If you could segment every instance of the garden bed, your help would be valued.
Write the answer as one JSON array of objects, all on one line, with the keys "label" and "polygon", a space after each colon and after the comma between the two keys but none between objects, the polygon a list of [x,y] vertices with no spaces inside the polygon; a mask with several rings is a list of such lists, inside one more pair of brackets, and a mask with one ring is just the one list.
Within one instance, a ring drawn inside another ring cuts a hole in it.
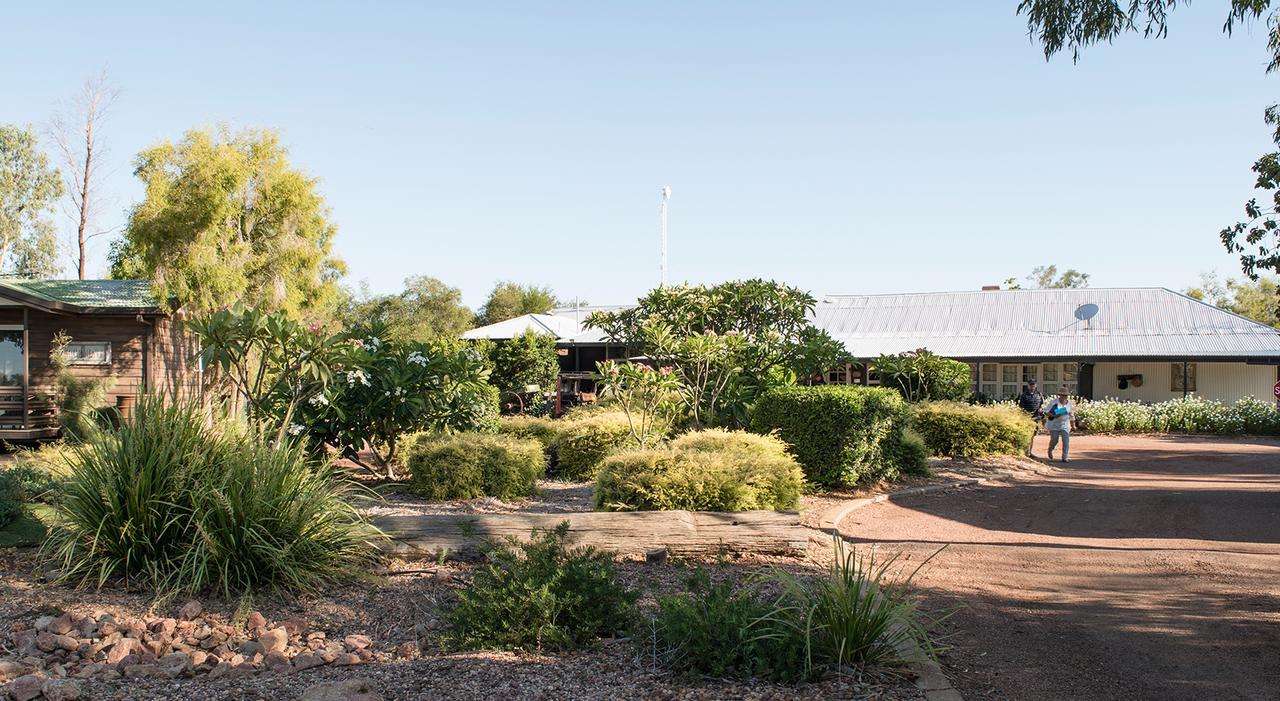
[{"label": "garden bed", "polygon": [[[607,699],[612,698],[864,698],[893,700],[922,698],[909,677],[879,677],[851,674],[833,675],[817,682],[788,686],[752,681],[695,681],[676,678],[646,662],[644,646],[625,640],[605,640],[591,650],[565,655],[486,652],[443,655],[434,640],[441,627],[440,610],[470,578],[473,565],[451,561],[423,568],[421,564],[391,561],[392,575],[364,584],[331,588],[318,595],[289,598],[260,595],[250,605],[272,624],[325,633],[329,641],[360,634],[371,638],[371,659],[347,666],[323,665],[304,670],[249,669],[210,680],[207,675],[171,679],[147,674],[134,678],[77,680],[82,698],[103,699],[295,699],[319,683],[350,678],[366,678],[384,699],[446,698],[450,699],[529,698]],[[175,615],[181,600],[152,611],[152,599],[147,594],[114,588],[83,591],[41,583],[32,572],[36,567],[32,549],[0,550],[0,659],[14,659],[9,634],[14,625],[29,625],[40,616],[69,612],[81,615],[108,613],[118,620],[148,622]],[[619,571],[625,583],[642,591],[641,606],[652,606],[656,594],[678,591],[690,562],[665,566],[623,561]],[[716,568],[715,576],[739,576],[777,566],[797,573],[816,572],[829,558],[829,546],[815,544],[804,558],[743,557]],[[236,623],[237,602],[205,598],[201,620],[213,625]]]}]

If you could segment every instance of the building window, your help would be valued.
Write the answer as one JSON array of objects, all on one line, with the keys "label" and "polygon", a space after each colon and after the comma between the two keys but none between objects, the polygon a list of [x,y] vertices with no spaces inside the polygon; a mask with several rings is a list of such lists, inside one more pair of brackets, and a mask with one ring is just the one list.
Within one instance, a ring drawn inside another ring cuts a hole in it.
[{"label": "building window", "polygon": [[991,383],[996,382],[998,366],[995,364],[983,364],[981,370],[982,374],[981,378],[983,382]]},{"label": "building window", "polygon": [[1180,393],[1184,392],[1189,393],[1196,391],[1196,363],[1189,363],[1185,364],[1185,387],[1184,384],[1184,364],[1180,363],[1171,363],[1171,391]]},{"label": "building window", "polygon": [[1042,380],[1046,383],[1046,388],[1048,383],[1053,383],[1058,381],[1057,363],[1047,363],[1043,365]]},{"label": "building window", "polygon": [[1002,381],[1005,383],[1017,383],[1019,379],[1019,366],[1013,365],[1005,365],[1001,367],[1002,377]]},{"label": "building window", "polygon": [[110,342],[71,342],[66,345],[64,351],[68,364],[75,366],[109,365],[111,361],[111,347]]},{"label": "building window", "polygon": [[1077,376],[1078,366],[1074,363],[1064,363],[1062,366],[1062,376],[1064,381],[1073,383],[1077,381]]}]

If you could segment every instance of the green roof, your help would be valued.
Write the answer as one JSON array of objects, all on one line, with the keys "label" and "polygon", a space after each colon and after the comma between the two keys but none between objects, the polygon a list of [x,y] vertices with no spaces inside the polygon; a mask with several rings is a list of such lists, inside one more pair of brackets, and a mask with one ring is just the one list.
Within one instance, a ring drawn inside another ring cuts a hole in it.
[{"label": "green roof", "polygon": [[127,310],[154,309],[158,306],[151,293],[151,282],[144,280],[77,280],[21,279],[0,279],[0,296],[7,289],[33,297],[46,302],[100,310]]}]

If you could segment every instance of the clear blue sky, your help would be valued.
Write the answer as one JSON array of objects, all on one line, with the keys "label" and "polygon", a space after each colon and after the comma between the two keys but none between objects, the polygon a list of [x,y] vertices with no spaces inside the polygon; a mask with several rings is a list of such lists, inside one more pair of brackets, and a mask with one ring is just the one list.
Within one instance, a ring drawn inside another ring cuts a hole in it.
[{"label": "clear blue sky", "polygon": [[[1169,38],[1157,41],[1134,36],[1088,51],[1077,66],[1064,56],[1046,64],[1010,0],[965,3],[734,2],[554,3],[23,3],[6,9],[6,39],[0,46],[0,121],[39,124],[89,76],[106,67],[122,93],[107,128],[114,171],[107,184],[115,203],[107,223],[117,225],[141,194],[130,167],[137,150],[200,125],[262,126],[279,129],[296,165],[317,177],[340,230],[336,251],[377,293],[398,290],[404,277],[425,273],[462,288],[468,304],[478,305],[498,278],[534,282],[598,303],[630,301],[658,280],[658,187],[670,183],[670,279],[703,282],[754,276],[777,278],[819,293],[972,289],[1052,262],[1090,272],[1094,286],[1189,285],[1206,269],[1237,275],[1237,263],[1219,245],[1216,232],[1236,218],[1253,189],[1249,165],[1271,145],[1261,116],[1279,77],[1266,75],[1265,27],[1222,35],[1226,3],[1200,2],[1175,10]],[[105,272],[105,242],[96,252],[97,272]]]}]

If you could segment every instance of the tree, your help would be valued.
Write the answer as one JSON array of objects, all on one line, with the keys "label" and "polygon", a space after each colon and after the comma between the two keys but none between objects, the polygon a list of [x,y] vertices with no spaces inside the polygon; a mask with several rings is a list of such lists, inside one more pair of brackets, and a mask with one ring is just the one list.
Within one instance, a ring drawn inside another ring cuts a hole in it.
[{"label": "tree", "polygon": [[1224,284],[1215,274],[1207,273],[1201,276],[1201,282],[1199,286],[1188,288],[1184,292],[1189,296],[1259,322],[1280,329],[1280,279],[1271,276],[1261,277],[1256,280],[1242,280],[1228,279]]},{"label": "tree", "polygon": [[10,125],[0,125],[0,270],[5,274],[27,277],[50,277],[57,274],[59,267],[56,260],[57,241],[54,226],[47,216],[64,192],[59,172],[49,164],[47,157],[39,150],[36,134],[29,128],[25,129]]},{"label": "tree", "polygon": [[[1081,49],[1102,42],[1109,42],[1125,33],[1139,32],[1145,37],[1161,38],[1167,35],[1169,13],[1178,6],[1180,0],[1130,0],[1126,3],[1116,0],[1021,0],[1016,11],[1027,16],[1029,34],[1040,41],[1047,59],[1064,50],[1069,50],[1074,60],[1079,60]],[[1280,152],[1270,152],[1257,159],[1252,168],[1256,176],[1255,189],[1267,192],[1268,205],[1259,204],[1258,198],[1251,198],[1244,207],[1245,219],[1221,230],[1218,235],[1227,251],[1239,255],[1243,272],[1253,281],[1268,270],[1280,272]],[[1222,30],[1230,35],[1236,26],[1267,15],[1268,41],[1271,59],[1265,71],[1272,72],[1280,68],[1280,13],[1271,10],[1272,0],[1232,0]],[[1264,110],[1264,121],[1274,129],[1273,142],[1280,147],[1280,105],[1273,104]]]},{"label": "tree", "polygon": [[[501,398],[504,402],[513,401],[520,412],[539,414],[546,412],[546,393],[554,390],[559,372],[559,363],[556,348],[556,338],[549,334],[539,334],[531,329],[519,336],[493,344],[490,354],[494,368],[490,380],[499,389]],[[538,391],[529,391],[529,387],[537,385]]]},{"label": "tree", "polygon": [[118,91],[109,88],[105,72],[85,82],[80,93],[52,119],[50,131],[63,163],[69,203],[69,211],[77,230],[76,245],[78,278],[82,280],[86,278],[88,241],[109,232],[96,228],[94,221],[99,205],[98,180],[102,162],[103,146],[99,128],[118,95]]},{"label": "tree", "polygon": [[533,285],[524,285],[510,281],[503,281],[496,284],[479,313],[477,321],[484,326],[531,313],[544,313],[561,304],[550,288]]},{"label": "tree", "polygon": [[682,383],[685,401],[694,425],[743,424],[749,407],[766,388],[795,381],[798,376],[824,371],[847,354],[839,343],[811,324],[809,317],[817,302],[808,292],[772,281],[756,279],[712,285],[658,287],[639,300],[638,306],[613,312],[598,312],[588,316],[587,324],[603,330],[610,339],[628,343],[631,352],[647,355],[658,367],[670,368]]},{"label": "tree", "polygon": [[[1089,274],[1070,269],[1065,270],[1059,276],[1056,264],[1046,266],[1038,266],[1025,278],[1028,282],[1031,289],[1060,289],[1083,288],[1088,286]],[[1024,288],[1015,278],[1011,277],[1006,279],[1003,285],[1004,289],[1017,290]]]},{"label": "tree", "polygon": [[455,338],[471,328],[475,322],[475,316],[462,302],[462,294],[459,289],[448,285],[437,278],[426,276],[414,276],[404,280],[405,290],[398,294],[373,296],[363,293],[360,297],[348,300],[342,312],[348,326],[375,323],[385,327],[387,337],[400,342],[427,342],[446,337]]},{"label": "tree", "polygon": [[894,355],[881,355],[874,365],[882,386],[896,388],[908,402],[917,402],[938,400],[961,401],[969,395],[971,370],[968,364],[938,356],[923,348]]},{"label": "tree", "polygon": [[146,185],[145,199],[130,212],[124,244],[116,248],[113,269],[132,266],[154,280],[158,299],[204,311],[237,303],[265,310],[282,310],[294,316],[317,316],[334,307],[338,298],[337,278],[344,272],[344,264],[330,254],[336,231],[314,179],[288,164],[287,153],[275,131],[246,129],[234,134],[224,127],[216,131],[190,130],[178,144],[166,142],[147,149],[137,156],[135,173]]}]

